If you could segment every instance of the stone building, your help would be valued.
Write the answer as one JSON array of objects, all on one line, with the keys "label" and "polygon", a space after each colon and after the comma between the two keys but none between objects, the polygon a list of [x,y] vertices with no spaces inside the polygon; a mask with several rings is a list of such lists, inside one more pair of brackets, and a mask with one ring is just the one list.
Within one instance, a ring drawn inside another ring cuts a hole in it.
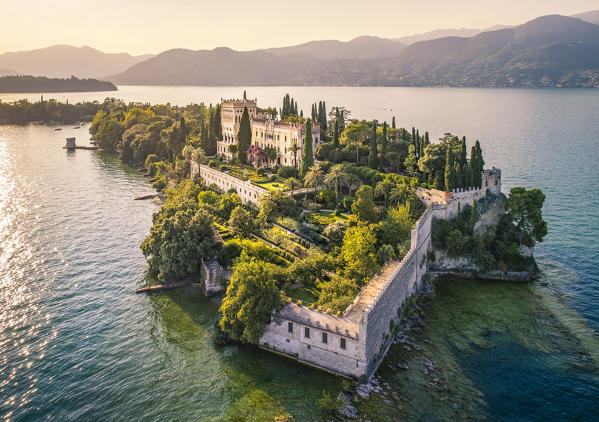
[{"label": "stone building", "polygon": [[[259,161],[264,166],[268,165],[291,166],[295,164],[298,169],[301,165],[301,154],[305,133],[305,124],[278,121],[269,117],[264,109],[257,107],[257,100],[244,99],[240,100],[227,100],[222,102],[221,109],[222,140],[217,141],[217,155],[231,159],[233,154],[229,151],[229,146],[237,143],[237,135],[244,109],[247,106],[252,132],[252,145],[257,145],[263,150],[270,147],[274,149],[277,154],[275,159],[271,161],[265,158]],[[319,125],[312,124],[313,151],[321,140]],[[296,157],[292,149],[295,143],[298,148]]]}]

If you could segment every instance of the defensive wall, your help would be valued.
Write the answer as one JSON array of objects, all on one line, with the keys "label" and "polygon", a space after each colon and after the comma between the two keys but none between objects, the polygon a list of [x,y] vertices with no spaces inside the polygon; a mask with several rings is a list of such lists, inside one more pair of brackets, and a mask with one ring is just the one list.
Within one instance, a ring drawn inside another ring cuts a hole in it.
[{"label": "defensive wall", "polygon": [[499,169],[483,171],[483,186],[479,189],[458,190],[449,194],[439,191],[428,191],[427,198],[420,196],[428,207],[412,229],[410,250],[400,262],[394,261],[384,266],[362,290],[342,315],[336,315],[295,303],[288,303],[280,310],[273,312],[271,319],[258,343],[261,347],[293,358],[300,362],[337,374],[355,378],[363,376],[371,377],[384,357],[392,340],[391,326],[400,319],[402,307],[407,299],[418,292],[422,288],[424,276],[428,273],[427,253],[432,250],[431,237],[432,222],[434,218],[451,219],[457,215],[458,206],[463,207],[485,196],[487,191],[497,194],[501,192],[501,173]]}]

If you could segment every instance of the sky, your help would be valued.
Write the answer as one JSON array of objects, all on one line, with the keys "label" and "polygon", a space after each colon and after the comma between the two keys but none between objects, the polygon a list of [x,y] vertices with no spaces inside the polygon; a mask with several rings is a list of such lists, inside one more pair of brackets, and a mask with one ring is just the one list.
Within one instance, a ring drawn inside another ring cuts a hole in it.
[{"label": "sky", "polygon": [[444,28],[487,28],[498,24],[511,25],[519,24],[539,16],[550,14],[569,15],[597,9],[597,0],[505,0],[497,1],[475,0],[372,0],[368,1],[344,0],[263,1],[239,0],[31,0],[0,0],[0,52],[35,49],[57,44],[86,45],[111,53],[126,52],[133,54],[157,53],[172,48],[207,49],[224,46],[239,50],[247,50],[292,45],[319,39],[337,39],[345,41],[361,35],[371,35],[393,38]]}]

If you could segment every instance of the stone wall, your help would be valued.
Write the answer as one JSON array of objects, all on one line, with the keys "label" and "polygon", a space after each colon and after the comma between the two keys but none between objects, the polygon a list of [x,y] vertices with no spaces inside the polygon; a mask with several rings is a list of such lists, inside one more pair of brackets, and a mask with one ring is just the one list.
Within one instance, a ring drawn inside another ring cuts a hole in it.
[{"label": "stone wall", "polygon": [[253,184],[248,180],[244,181],[233,176],[215,169],[203,164],[199,165],[195,163],[191,167],[191,175],[192,177],[198,174],[202,177],[207,185],[214,184],[222,190],[226,192],[230,189],[235,189],[241,198],[243,203],[249,203],[258,204],[258,199],[268,191]]},{"label": "stone wall", "polygon": [[[482,189],[459,190],[447,196],[442,192],[430,192],[422,197],[429,206],[417,222],[411,233],[411,248],[402,261],[389,263],[373,278],[341,316],[337,316],[296,304],[288,303],[280,310],[273,313],[271,320],[259,342],[262,347],[291,356],[301,362],[307,363],[335,373],[358,378],[363,375],[372,376],[386,353],[392,339],[390,333],[392,322],[399,316],[398,311],[409,297],[418,293],[422,286],[423,278],[429,271],[427,255],[432,249],[431,238],[432,222],[434,218],[449,219],[457,215],[458,206],[463,207],[485,196],[487,191],[501,193],[501,172],[497,169],[485,170]],[[310,331],[310,338],[305,338],[304,331],[307,327]],[[327,333],[327,343],[323,343],[322,333]],[[345,342],[345,348],[340,347],[342,337]]]}]

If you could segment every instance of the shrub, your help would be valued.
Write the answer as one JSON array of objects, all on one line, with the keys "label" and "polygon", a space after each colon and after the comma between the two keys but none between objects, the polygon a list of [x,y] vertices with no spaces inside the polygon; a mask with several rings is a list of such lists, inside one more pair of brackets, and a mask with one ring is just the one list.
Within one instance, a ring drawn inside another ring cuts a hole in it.
[{"label": "shrub", "polygon": [[354,201],[354,198],[352,197],[347,196],[345,197],[344,197],[342,202],[343,208],[344,210],[349,211],[351,210],[351,206]]},{"label": "shrub", "polygon": [[266,170],[263,168],[259,168],[256,170],[256,174],[262,176],[266,174]]},{"label": "shrub", "polygon": [[277,176],[273,174],[272,176],[271,174],[270,180],[273,182],[277,181]]},{"label": "shrub", "polygon": [[220,165],[219,168],[220,171],[224,171],[223,172],[228,170],[228,167],[225,165]]},{"label": "shrub", "polygon": [[295,177],[296,173],[296,169],[292,166],[283,166],[278,169],[277,174],[279,177],[286,178]]},{"label": "shrub", "polygon": [[165,176],[160,176],[154,183],[153,181],[152,187],[158,191],[162,191],[166,188],[167,184],[167,181]]}]

